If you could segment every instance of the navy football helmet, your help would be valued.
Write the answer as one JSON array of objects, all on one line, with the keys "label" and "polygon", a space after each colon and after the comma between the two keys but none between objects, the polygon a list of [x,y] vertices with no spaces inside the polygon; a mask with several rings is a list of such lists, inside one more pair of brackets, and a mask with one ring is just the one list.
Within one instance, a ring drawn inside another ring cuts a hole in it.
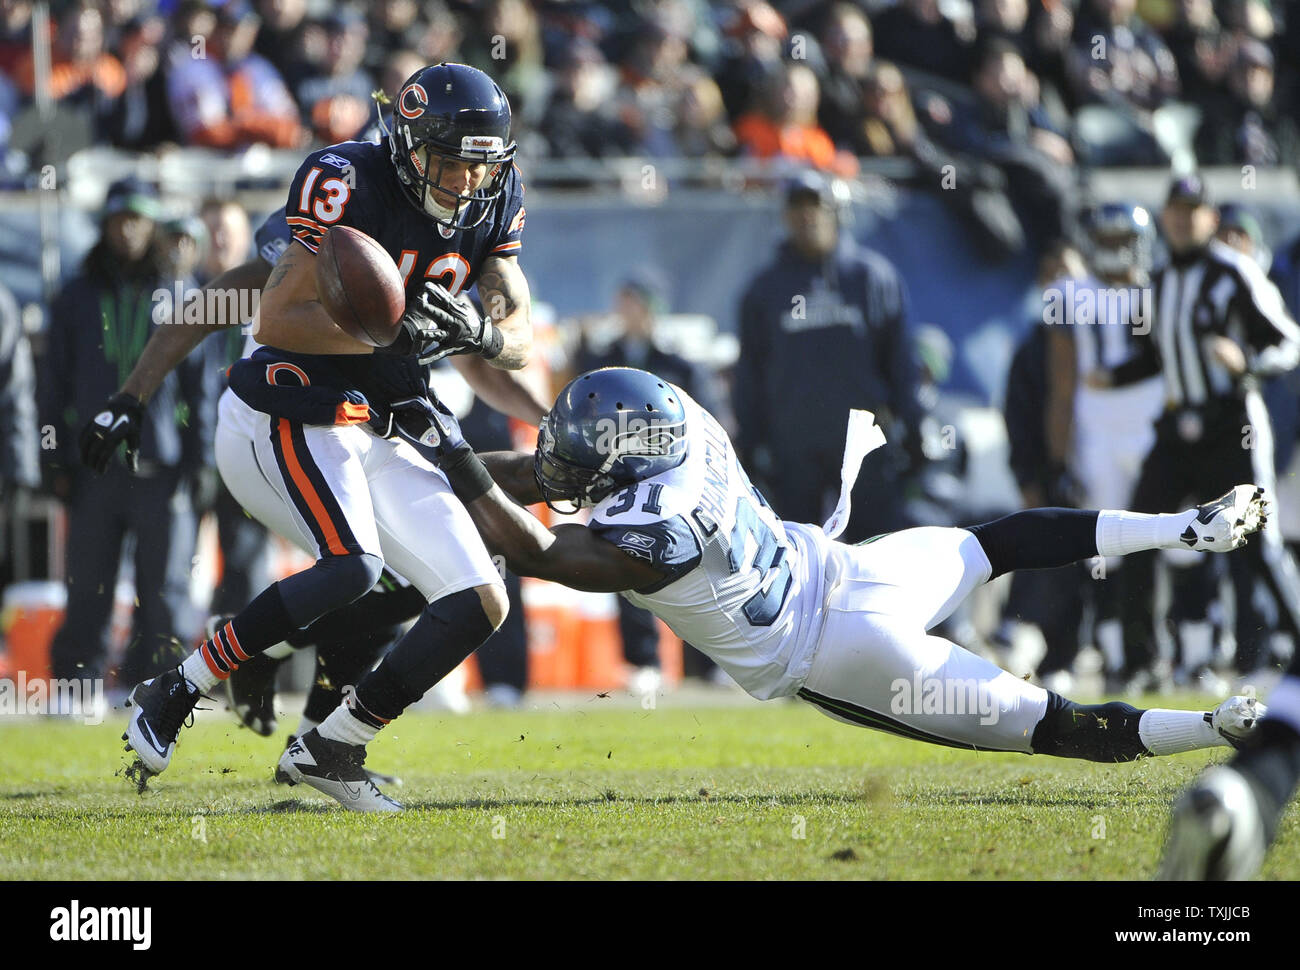
[{"label": "navy football helmet", "polygon": [[[503,91],[486,73],[464,64],[442,63],[421,69],[404,82],[399,91],[391,118],[391,129],[381,121],[400,183],[415,206],[447,230],[472,229],[485,221],[494,202],[501,197],[517,150],[511,138],[511,109]],[[448,161],[486,164],[490,168],[482,183],[469,196],[457,197],[454,192],[438,191]]]},{"label": "navy football helmet", "polygon": [[565,515],[596,504],[618,490],[674,468],[684,460],[687,447],[686,413],[678,392],[665,381],[643,370],[613,366],[584,373],[568,383],[541,422],[534,466],[535,477],[546,505]]},{"label": "navy football helmet", "polygon": [[1105,203],[1094,207],[1087,212],[1084,222],[1090,244],[1089,259],[1095,272],[1101,276],[1113,278],[1126,276],[1130,268],[1136,270],[1137,282],[1145,283],[1153,261],[1154,223],[1148,211],[1141,206],[1123,203]]}]

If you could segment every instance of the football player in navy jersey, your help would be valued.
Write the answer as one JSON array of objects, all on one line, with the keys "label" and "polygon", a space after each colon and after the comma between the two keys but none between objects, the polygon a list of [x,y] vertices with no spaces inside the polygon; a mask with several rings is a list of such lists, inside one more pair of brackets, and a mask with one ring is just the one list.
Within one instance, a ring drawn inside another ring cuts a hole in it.
[{"label": "football player in navy jersey", "polygon": [[[318,553],[315,566],[271,586],[174,670],[137,687],[126,739],[149,774],[166,769],[180,728],[200,696],[264,649],[372,588],[386,562],[418,588],[428,602],[420,617],[379,666],[361,679],[347,701],[285,751],[279,767],[291,782],[304,781],[356,811],[397,811],[401,806],[381,793],[364,770],[365,746],[381,728],[471,653],[503,620],[507,605],[500,577],[447,480],[460,477],[461,468],[435,469],[401,436],[431,408],[423,364],[450,355],[474,355],[496,368],[515,369],[526,364],[531,348],[528,286],[516,262],[524,216],[507,100],[488,75],[463,65],[439,64],[420,71],[403,85],[384,144],[345,143],[309,155],[290,187],[285,217],[294,237],[264,284],[256,336],[263,348],[231,369],[233,393],[223,397],[217,460],[232,491],[249,512]],[[394,258],[407,285],[407,307],[395,345],[377,351],[340,331],[316,300],[314,259],[321,237],[333,225],[350,225],[378,240]],[[119,415],[112,406],[87,441],[88,458],[108,459]],[[464,292],[476,283],[487,313],[481,317]],[[471,466],[463,488],[485,487]],[[280,394],[283,385],[304,393]]]}]

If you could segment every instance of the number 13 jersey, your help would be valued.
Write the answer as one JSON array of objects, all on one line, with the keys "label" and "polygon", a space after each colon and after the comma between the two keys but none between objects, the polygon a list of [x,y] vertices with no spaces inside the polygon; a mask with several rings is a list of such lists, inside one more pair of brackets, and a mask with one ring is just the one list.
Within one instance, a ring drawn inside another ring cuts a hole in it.
[{"label": "number 13 jersey", "polygon": [[796,693],[805,677],[824,623],[824,566],[830,542],[817,527],[781,521],[751,484],[719,422],[676,387],[686,411],[686,457],[677,467],[609,496],[595,507],[588,527],[629,555],[648,561],[666,576],[654,586],[622,594],[633,604],[650,610],[686,641],[709,656],[753,696],[764,699]]}]

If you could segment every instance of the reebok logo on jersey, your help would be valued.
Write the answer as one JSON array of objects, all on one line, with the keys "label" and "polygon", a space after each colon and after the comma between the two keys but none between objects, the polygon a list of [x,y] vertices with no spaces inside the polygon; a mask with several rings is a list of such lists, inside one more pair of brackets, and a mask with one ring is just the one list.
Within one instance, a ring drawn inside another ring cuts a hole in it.
[{"label": "reebok logo on jersey", "polygon": [[319,157],[322,163],[328,164],[340,169],[345,169],[350,166],[350,162],[346,159],[332,152]]},{"label": "reebok logo on jersey", "polygon": [[656,545],[655,537],[636,532],[629,531],[623,533],[617,544],[619,548],[629,555],[652,562],[654,561],[652,551]]}]

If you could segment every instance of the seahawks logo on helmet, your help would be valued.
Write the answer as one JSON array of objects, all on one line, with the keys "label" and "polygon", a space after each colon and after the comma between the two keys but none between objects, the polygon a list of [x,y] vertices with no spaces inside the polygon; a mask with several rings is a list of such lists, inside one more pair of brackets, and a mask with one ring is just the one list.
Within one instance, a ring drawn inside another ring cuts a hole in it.
[{"label": "seahawks logo on helmet", "polygon": [[578,376],[561,393],[541,424],[534,466],[535,477],[544,500],[557,511],[570,512],[599,503],[615,491],[670,470],[684,461],[688,446],[686,413],[676,388],[652,374],[631,368],[604,368]]}]

